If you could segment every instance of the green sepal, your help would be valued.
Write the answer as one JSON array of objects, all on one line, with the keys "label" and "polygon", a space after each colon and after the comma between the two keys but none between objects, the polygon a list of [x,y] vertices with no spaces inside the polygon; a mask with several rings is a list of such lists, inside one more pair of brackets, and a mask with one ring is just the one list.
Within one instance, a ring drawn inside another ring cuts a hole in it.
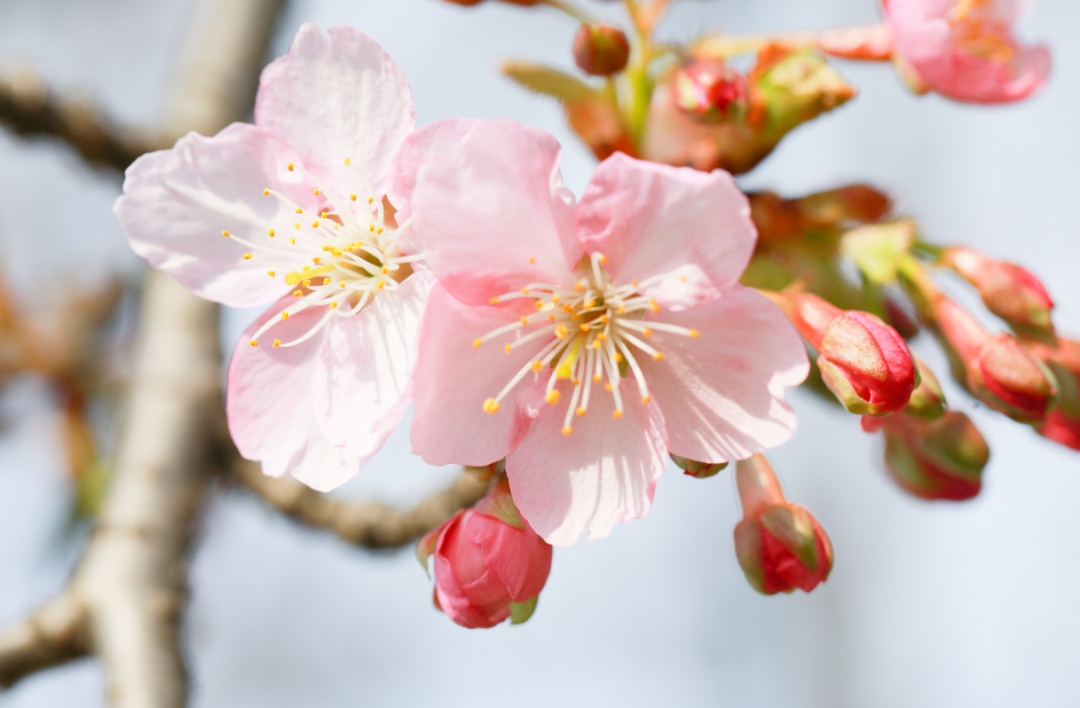
[{"label": "green sepal", "polygon": [[503,63],[501,70],[504,75],[530,91],[555,98],[563,103],[573,103],[605,97],[603,92],[572,75],[547,66],[526,62],[511,61]]},{"label": "green sepal", "polygon": [[909,219],[858,227],[846,233],[841,242],[841,252],[853,261],[868,281],[876,285],[885,286],[896,282],[901,262],[909,255],[917,240],[916,226]]},{"label": "green sepal", "polygon": [[520,603],[513,602],[509,605],[511,624],[516,625],[522,624],[530,619],[534,613],[537,606],[539,595]]}]

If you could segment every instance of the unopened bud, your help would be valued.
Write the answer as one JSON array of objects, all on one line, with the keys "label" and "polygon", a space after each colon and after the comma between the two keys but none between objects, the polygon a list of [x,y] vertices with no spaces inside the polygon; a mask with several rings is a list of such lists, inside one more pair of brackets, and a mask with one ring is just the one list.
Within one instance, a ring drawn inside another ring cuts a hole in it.
[{"label": "unopened bud", "polygon": [[685,475],[701,479],[713,477],[726,468],[729,464],[728,462],[714,463],[706,463],[671,454],[671,458],[678,467],[683,470]]},{"label": "unopened bud", "polygon": [[801,293],[789,298],[788,314],[796,328],[819,352],[817,363],[824,381],[849,412],[858,414],[883,415],[903,409],[908,403],[918,381],[918,373],[909,350],[901,335],[875,315],[859,311],[842,311],[819,297],[806,293]]},{"label": "unopened bud", "polygon": [[784,500],[771,467],[762,455],[757,455],[737,463],[737,478],[744,515],[734,532],[737,557],[747,579],[754,588],[764,594],[791,592],[796,588],[809,592],[828,577],[833,565],[833,554],[830,540],[815,518],[805,509]]},{"label": "unopened bud", "polygon": [[955,247],[945,250],[942,261],[976,288],[988,309],[1010,324],[1019,328],[1047,332],[1053,332],[1051,314],[1054,304],[1043,284],[1029,271],[1017,265],[991,259],[969,248]]},{"label": "unopened bud", "polygon": [[990,452],[984,437],[964,413],[949,411],[936,420],[921,420],[902,415],[883,420],[885,439],[885,463],[891,478],[904,490],[917,497],[930,500],[965,500],[976,496],[981,488],[981,475],[989,460]]},{"label": "unopened bud", "polygon": [[617,28],[603,25],[582,25],[573,42],[573,52],[577,66],[585,73],[596,76],[609,76],[623,70],[627,64],[630,52],[630,47],[626,34]]},{"label": "unopened bud", "polygon": [[741,113],[746,103],[746,86],[744,78],[722,61],[710,60],[695,60],[679,69],[674,75],[671,84],[671,89],[674,103],[680,111],[697,119],[710,122],[716,122]]},{"label": "unopened bud", "polygon": [[1007,334],[990,335],[976,322],[972,316],[951,300],[942,297],[935,304],[935,318],[942,334],[965,369],[965,383],[971,393],[991,407],[1020,422],[1033,423],[1045,421],[1056,403],[1058,395],[1057,384],[1053,374],[1036,356],[1013,337]]}]

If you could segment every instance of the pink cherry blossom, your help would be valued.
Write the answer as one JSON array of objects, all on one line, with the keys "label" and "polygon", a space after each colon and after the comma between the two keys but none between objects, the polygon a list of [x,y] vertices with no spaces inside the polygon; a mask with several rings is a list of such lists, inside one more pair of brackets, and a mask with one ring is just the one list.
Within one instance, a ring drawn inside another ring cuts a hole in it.
[{"label": "pink cherry blossom", "polygon": [[549,135],[506,121],[443,120],[413,134],[402,150],[395,189],[410,196],[414,231],[436,280],[422,324],[414,391],[413,450],[433,464],[487,465],[504,457],[513,497],[524,518],[550,543],[568,546],[587,528],[591,538],[608,535],[616,525],[645,515],[669,453],[709,463],[738,459],[784,442],[794,433],[795,416],[782,393],[805,378],[809,364],[801,341],[777,306],[737,282],[753,251],[755,238],[747,201],[726,172],[706,173],[642,162],[617,153],[599,165],[579,205],[560,179],[558,143]]},{"label": "pink cherry blossom", "polygon": [[932,90],[958,101],[989,104],[1017,101],[1032,94],[1043,86],[1050,72],[1050,53],[1044,45],[1022,46],[1013,35],[1012,25],[1017,21],[1025,0],[884,0],[884,7],[894,35],[898,61],[919,90]]},{"label": "pink cherry blossom", "polygon": [[393,157],[415,124],[410,91],[399,69],[374,41],[355,30],[339,26],[324,34],[312,24],[301,27],[287,55],[268,65],[261,77],[253,124],[232,124],[212,138],[190,133],[171,149],[144,155],[130,167],[115,210],[135,251],[202,297],[239,308],[268,303],[271,307],[244,333],[230,364],[227,391],[229,427],[242,456],[261,461],[267,475],[291,474],[316,489],[329,489],[344,483],[380,448],[406,408],[411,356],[431,276],[412,267],[419,257],[409,243],[407,226],[383,200]]}]

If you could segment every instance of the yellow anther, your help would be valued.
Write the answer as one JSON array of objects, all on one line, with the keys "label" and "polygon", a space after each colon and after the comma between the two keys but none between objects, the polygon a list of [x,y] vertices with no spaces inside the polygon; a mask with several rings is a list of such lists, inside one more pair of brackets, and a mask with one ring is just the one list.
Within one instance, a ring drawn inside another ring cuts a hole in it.
[{"label": "yellow anther", "polygon": [[340,257],[343,253],[342,249],[341,249],[337,247],[332,247],[330,250],[333,255],[337,257]]},{"label": "yellow anther", "polygon": [[325,244],[320,247],[322,251],[327,252],[330,250],[331,246],[326,244]]},{"label": "yellow anther", "polygon": [[529,324],[528,318],[527,316],[523,316],[519,319],[520,324],[524,326]]},{"label": "yellow anther", "polygon": [[329,303],[328,307],[331,309],[335,309],[337,308],[339,304],[337,301],[332,301],[334,302]]},{"label": "yellow anther", "polygon": [[598,258],[598,262],[602,264],[607,262],[607,258],[604,254],[599,254]]},{"label": "yellow anther", "polygon": [[601,374],[594,374],[593,379],[594,383],[598,383],[597,384],[601,383],[603,378]]},{"label": "yellow anther", "polygon": [[646,337],[651,337],[653,333],[651,329],[647,327],[642,330],[642,334]]},{"label": "yellow anther", "polygon": [[357,198],[357,195],[355,194],[350,194],[349,196],[350,200],[355,202]]},{"label": "yellow anther", "polygon": [[269,194],[270,193],[268,188],[264,188],[263,193],[262,191],[263,196],[268,196]]},{"label": "yellow anther", "polygon": [[286,321],[289,317],[289,313],[284,311],[281,314],[281,319]]},{"label": "yellow anther", "polygon": [[612,392],[613,388],[612,384],[609,382],[604,384],[604,387],[605,391],[609,393]]},{"label": "yellow anther", "polygon": [[576,386],[580,386],[582,382],[580,379],[571,379],[571,381],[572,385]]},{"label": "yellow anther", "polygon": [[244,260],[250,260],[254,257],[252,253],[245,253],[243,256]]},{"label": "yellow anther", "polygon": [[296,242],[295,238],[289,238],[289,243],[291,244],[295,244]]},{"label": "yellow anther", "polygon": [[660,361],[664,359],[664,356],[662,352],[657,351],[653,354],[652,359],[655,361]]},{"label": "yellow anther", "polygon": [[544,303],[540,300],[535,300],[534,305],[535,309],[539,311],[540,310],[544,308]]},{"label": "yellow anther", "polygon": [[617,408],[614,412],[613,410],[612,416],[614,420],[620,420],[623,415],[623,411],[618,409]]},{"label": "yellow anther", "polygon": [[559,401],[561,396],[558,390],[553,389],[547,393],[545,397],[545,400],[548,404],[553,405],[557,404]]},{"label": "yellow anther", "polygon": [[296,207],[295,209],[295,213],[300,214],[304,213],[303,212],[303,209],[300,207]]},{"label": "yellow anther", "polygon": [[540,372],[543,368],[543,364],[539,361],[534,361],[530,367],[533,372]]},{"label": "yellow anther", "polygon": [[321,211],[323,212],[320,212],[320,218],[326,218],[329,216],[329,212],[325,211]]},{"label": "yellow anther", "polygon": [[273,228],[269,228],[271,229],[268,229],[268,237],[270,238],[274,238],[275,234],[275,230]]},{"label": "yellow anther", "polygon": [[590,346],[594,349],[599,349],[602,345],[602,341],[598,338],[593,340]]},{"label": "yellow anther", "polygon": [[373,203],[374,201],[374,197],[369,196],[367,200],[367,202],[369,205]]},{"label": "yellow anther", "polygon": [[301,269],[301,270],[305,272],[310,270],[310,266],[308,265],[303,265]]},{"label": "yellow anther", "polygon": [[498,297],[492,297],[489,299],[489,303],[493,305],[496,305],[500,303],[500,298]]},{"label": "yellow anther", "polygon": [[376,285],[376,288],[380,290],[384,289],[386,284],[384,280],[379,280]]},{"label": "yellow anther", "polygon": [[578,407],[575,412],[577,416],[584,416],[586,412],[586,409],[582,407]]},{"label": "yellow anther", "polygon": [[587,309],[591,309],[592,308],[596,305],[596,301],[594,300],[589,300],[584,303],[584,307]]},{"label": "yellow anther", "polygon": [[615,352],[615,356],[614,357],[616,362],[618,363],[622,363],[625,359],[625,358],[621,352]]},{"label": "yellow anther", "polygon": [[554,323],[556,320],[556,316],[553,314],[548,316],[548,321]]},{"label": "yellow anther", "polygon": [[692,338],[697,338],[701,335],[700,334],[699,330],[695,329],[691,329],[688,333],[688,336]]},{"label": "yellow anther", "polygon": [[343,164],[346,165],[346,166],[351,164],[351,162],[350,158],[345,157],[343,161]]},{"label": "yellow anther", "polygon": [[473,348],[479,348],[482,344],[483,343],[482,339],[478,338],[473,340],[473,345],[472,343]]},{"label": "yellow anther", "polygon": [[607,324],[610,320],[609,316],[607,314],[603,314],[598,318],[599,322],[604,323],[602,324]]},{"label": "yellow anther", "polygon": [[500,409],[500,404],[493,398],[489,398],[484,401],[483,406],[483,411],[489,414],[492,414],[496,412]]},{"label": "yellow anther", "polygon": [[623,314],[627,311],[627,307],[624,305],[620,305],[617,310],[619,314]]},{"label": "yellow anther", "polygon": [[679,278],[681,282],[687,282],[688,279],[686,275],[684,274],[682,275],[680,275]]},{"label": "yellow anther", "polygon": [[577,282],[574,286],[574,290],[578,292],[582,292],[585,290],[585,286],[582,282]]},{"label": "yellow anther", "polygon": [[382,273],[384,274],[388,274],[389,272],[389,267],[384,265],[381,270]]},{"label": "yellow anther", "polygon": [[279,339],[274,339],[273,342],[272,346],[276,348],[280,346],[281,344],[281,340]]},{"label": "yellow anther", "polygon": [[556,304],[560,301],[560,297],[558,294],[554,294],[551,296],[551,300],[552,304]]},{"label": "yellow anther", "polygon": [[649,396],[643,396],[640,402],[644,405],[648,405],[651,401],[651,397]]},{"label": "yellow anther", "polygon": [[606,341],[607,341],[608,337],[608,336],[605,332],[601,332],[597,334],[597,339],[601,341],[601,342]]},{"label": "yellow anther", "polygon": [[317,188],[316,187],[313,191],[313,194],[317,196],[318,195],[320,194],[320,190]]},{"label": "yellow anther", "polygon": [[528,262],[531,264],[535,264],[536,262],[536,258],[532,256],[528,257]]},{"label": "yellow anther", "polygon": [[649,299],[649,305],[651,312],[659,312],[660,308],[659,304],[653,299]]},{"label": "yellow anther", "polygon": [[224,231],[224,230],[221,232],[222,236],[227,238],[230,237],[230,233],[228,231]]},{"label": "yellow anther", "polygon": [[582,323],[579,327],[580,331],[583,333],[587,333],[591,331],[591,329],[590,325],[586,323]]},{"label": "yellow anther", "polygon": [[295,222],[294,225],[294,229],[298,230],[302,227],[301,226],[300,222]]},{"label": "yellow anther", "polygon": [[378,227],[375,229],[375,233],[380,234],[381,234],[384,232],[384,228],[382,227]]},{"label": "yellow anther", "polygon": [[319,220],[313,220],[311,224],[312,229],[313,228],[317,228],[321,225]]},{"label": "yellow anther", "polygon": [[513,348],[511,344],[508,343],[504,345],[504,352],[508,354],[511,353]]},{"label": "yellow anther", "polygon": [[267,273],[269,277],[276,277],[276,272],[273,270],[268,270]]},{"label": "yellow anther", "polygon": [[555,336],[559,339],[565,339],[568,335],[568,329],[564,323],[559,323],[556,327],[554,331]]},{"label": "yellow anther", "polygon": [[249,343],[251,347],[256,347],[258,346],[258,342],[254,339],[251,339]]},{"label": "yellow anther", "polygon": [[301,283],[302,287],[306,288],[310,288],[312,280],[308,279],[304,279]]},{"label": "yellow anther", "polygon": [[322,284],[325,285],[330,284],[331,280],[331,278],[329,277],[324,277]]},{"label": "yellow anther", "polygon": [[567,426],[561,429],[563,430],[561,431],[564,436],[569,436],[572,432],[572,428],[571,426]]},{"label": "yellow anther", "polygon": [[292,292],[293,296],[298,298],[302,296],[302,290],[296,290]]},{"label": "yellow anther", "polygon": [[291,163],[291,162],[287,164],[287,170],[291,172],[292,171],[294,171],[295,167],[293,163]]},{"label": "yellow anther", "polygon": [[521,290],[520,290],[522,294],[528,294],[530,291],[528,287],[522,287]]},{"label": "yellow anther", "polygon": [[346,287],[346,283],[343,279],[342,281],[339,281],[339,287],[343,289]]}]

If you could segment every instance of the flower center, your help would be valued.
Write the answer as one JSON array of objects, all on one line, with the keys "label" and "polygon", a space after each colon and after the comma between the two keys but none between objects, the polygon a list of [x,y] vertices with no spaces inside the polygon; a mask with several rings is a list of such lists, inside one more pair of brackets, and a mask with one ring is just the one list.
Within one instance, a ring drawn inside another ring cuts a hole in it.
[{"label": "flower center", "polygon": [[642,355],[661,362],[664,354],[648,342],[655,332],[668,332],[693,338],[700,336],[698,331],[656,320],[662,308],[656,301],[641,294],[642,290],[674,275],[665,274],[640,282],[616,285],[602,266],[606,259],[601,253],[594,253],[582,260],[568,284],[535,283],[490,299],[491,304],[496,305],[519,299],[532,299],[534,311],[473,341],[476,349],[491,340],[505,339],[504,350],[507,354],[524,345],[539,340],[545,342],[533,359],[515,374],[498,395],[484,401],[483,410],[491,415],[499,411],[501,402],[530,373],[537,377],[546,376],[545,401],[556,406],[563,397],[556,385],[565,380],[572,386],[562,431],[566,435],[571,434],[573,416],[585,416],[595,395],[612,395],[614,406],[613,417],[617,420],[623,416],[624,406],[620,384],[624,378],[633,377],[643,404],[651,401],[647,380],[638,361]]},{"label": "flower center", "polygon": [[1008,23],[1001,15],[996,5],[996,0],[959,0],[950,14],[948,19],[955,40],[964,52],[973,56],[1003,64],[1009,63],[1015,57],[1015,48]]},{"label": "flower center", "polygon": [[[263,189],[263,196],[279,199],[295,213],[295,221],[281,229],[268,228],[265,239],[249,240],[221,232],[251,249],[244,256],[245,260],[258,259],[259,264],[267,266],[267,275],[291,287],[295,302],[262,325],[252,336],[250,346],[258,346],[259,339],[277,324],[302,311],[314,307],[325,308],[325,313],[310,329],[291,341],[273,340],[273,347],[291,347],[310,339],[334,318],[355,315],[381,291],[396,289],[412,272],[412,264],[422,257],[403,253],[398,240],[409,224],[396,225],[391,207],[371,195],[358,202],[357,193],[344,196],[315,187],[313,192],[324,204],[316,210],[304,209],[280,192],[270,188]],[[314,182],[314,176],[289,162],[288,171],[300,169]]]}]

